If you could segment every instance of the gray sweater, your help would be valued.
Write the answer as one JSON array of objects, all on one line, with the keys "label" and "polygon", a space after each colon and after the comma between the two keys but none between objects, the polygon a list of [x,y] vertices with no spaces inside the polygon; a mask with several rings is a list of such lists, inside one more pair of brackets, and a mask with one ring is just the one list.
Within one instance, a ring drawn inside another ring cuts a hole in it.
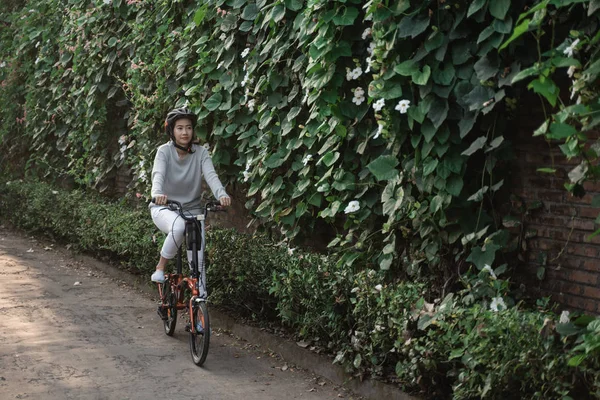
[{"label": "gray sweater", "polygon": [[[228,196],[214,168],[210,155],[204,147],[197,145],[193,145],[194,153],[188,153],[182,159],[178,156],[177,151],[171,141],[160,146],[156,154],[152,171],[152,186],[151,193],[152,197],[159,195],[166,195],[169,199],[179,201],[186,210],[199,209],[201,204],[200,199],[202,188],[202,177],[206,180],[217,200],[224,196]],[[155,203],[150,203],[150,207],[156,207]]]}]

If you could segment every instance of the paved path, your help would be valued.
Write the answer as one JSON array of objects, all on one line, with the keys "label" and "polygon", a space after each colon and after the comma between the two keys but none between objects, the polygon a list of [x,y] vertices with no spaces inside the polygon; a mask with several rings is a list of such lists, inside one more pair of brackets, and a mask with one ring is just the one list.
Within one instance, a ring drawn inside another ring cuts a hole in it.
[{"label": "paved path", "polygon": [[279,357],[223,332],[214,331],[209,355],[204,367],[200,368],[192,364],[183,319],[179,321],[174,337],[166,336],[155,310],[157,303],[146,295],[105,274],[70,257],[68,252],[58,249],[59,245],[51,245],[0,227],[0,399],[207,399],[211,400],[228,399],[351,399],[355,397],[321,378],[289,366]]}]

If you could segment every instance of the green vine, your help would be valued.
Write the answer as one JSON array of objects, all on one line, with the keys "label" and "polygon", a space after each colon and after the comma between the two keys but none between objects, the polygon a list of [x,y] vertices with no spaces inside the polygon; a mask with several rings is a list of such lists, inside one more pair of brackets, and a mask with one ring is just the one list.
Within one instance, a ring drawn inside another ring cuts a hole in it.
[{"label": "green vine", "polygon": [[[167,109],[186,104],[199,115],[198,138],[209,146],[214,160],[231,179],[248,185],[246,206],[262,221],[273,224],[289,240],[303,240],[317,230],[341,256],[341,265],[378,267],[394,276],[415,277],[435,282],[437,289],[459,279],[470,264],[480,271],[488,264],[499,272],[505,269],[495,254],[509,249],[505,221],[494,210],[495,197],[504,188],[503,172],[509,164],[510,145],[523,79],[535,77],[527,86],[549,102],[548,121],[534,134],[565,142],[560,146],[568,157],[583,157],[585,163],[572,174],[568,189],[579,193],[582,181],[597,176],[595,149],[586,146],[583,132],[598,125],[597,79],[598,67],[597,1],[542,1],[533,6],[524,1],[495,0],[410,2],[406,0],[340,1],[310,0],[211,0],[198,5],[191,1],[75,0],[30,1],[6,16],[9,25],[2,28],[2,60],[8,66],[0,70],[1,119],[18,123],[0,128],[3,146],[20,143],[32,150],[28,164],[54,176],[65,175],[86,186],[97,186],[125,166],[135,174],[131,189],[147,194],[154,148],[164,140],[161,121]],[[551,78],[569,66],[573,75],[573,90],[580,104],[563,104],[559,92],[562,83]],[[538,54],[528,51],[534,43]]]}]

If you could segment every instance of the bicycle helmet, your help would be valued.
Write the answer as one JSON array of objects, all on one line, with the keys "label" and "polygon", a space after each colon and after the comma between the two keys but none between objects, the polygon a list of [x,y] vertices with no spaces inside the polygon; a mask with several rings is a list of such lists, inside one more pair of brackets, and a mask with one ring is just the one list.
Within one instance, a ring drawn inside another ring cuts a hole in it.
[{"label": "bicycle helmet", "polygon": [[187,147],[184,147],[177,144],[175,140],[173,130],[174,130],[175,122],[180,119],[185,118],[190,119],[192,123],[192,126],[194,129],[197,122],[197,116],[187,108],[183,107],[184,108],[179,108],[169,111],[165,120],[165,132],[173,142],[174,146],[179,149],[190,153],[194,152],[193,148],[192,150],[193,138],[190,141]]}]

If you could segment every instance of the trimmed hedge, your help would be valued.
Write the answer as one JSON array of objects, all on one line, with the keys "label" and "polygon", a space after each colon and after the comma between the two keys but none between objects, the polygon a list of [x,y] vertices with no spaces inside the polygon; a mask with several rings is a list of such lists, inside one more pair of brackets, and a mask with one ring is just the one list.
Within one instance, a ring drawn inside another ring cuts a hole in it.
[{"label": "trimmed hedge", "polygon": [[[389,283],[393,279],[383,271],[361,270],[346,266],[335,257],[293,250],[260,236],[243,235],[231,230],[211,229],[209,233],[209,278],[212,301],[258,321],[283,324],[309,345],[325,350],[351,373],[360,377],[369,376],[397,383],[400,388],[429,398],[486,399],[526,398],[537,399],[573,399],[600,398],[600,320],[583,316],[557,322],[557,316],[548,311],[526,310],[515,307],[495,313],[480,304],[466,307],[461,297],[451,294],[431,305],[422,297],[425,289],[422,284],[406,282]],[[80,191],[66,192],[40,182],[15,181],[0,184],[0,217],[26,229],[67,240],[82,250],[110,255],[123,264],[147,274],[154,268],[162,238],[151,239],[157,232],[145,207],[136,208],[124,203],[108,203]]]}]

